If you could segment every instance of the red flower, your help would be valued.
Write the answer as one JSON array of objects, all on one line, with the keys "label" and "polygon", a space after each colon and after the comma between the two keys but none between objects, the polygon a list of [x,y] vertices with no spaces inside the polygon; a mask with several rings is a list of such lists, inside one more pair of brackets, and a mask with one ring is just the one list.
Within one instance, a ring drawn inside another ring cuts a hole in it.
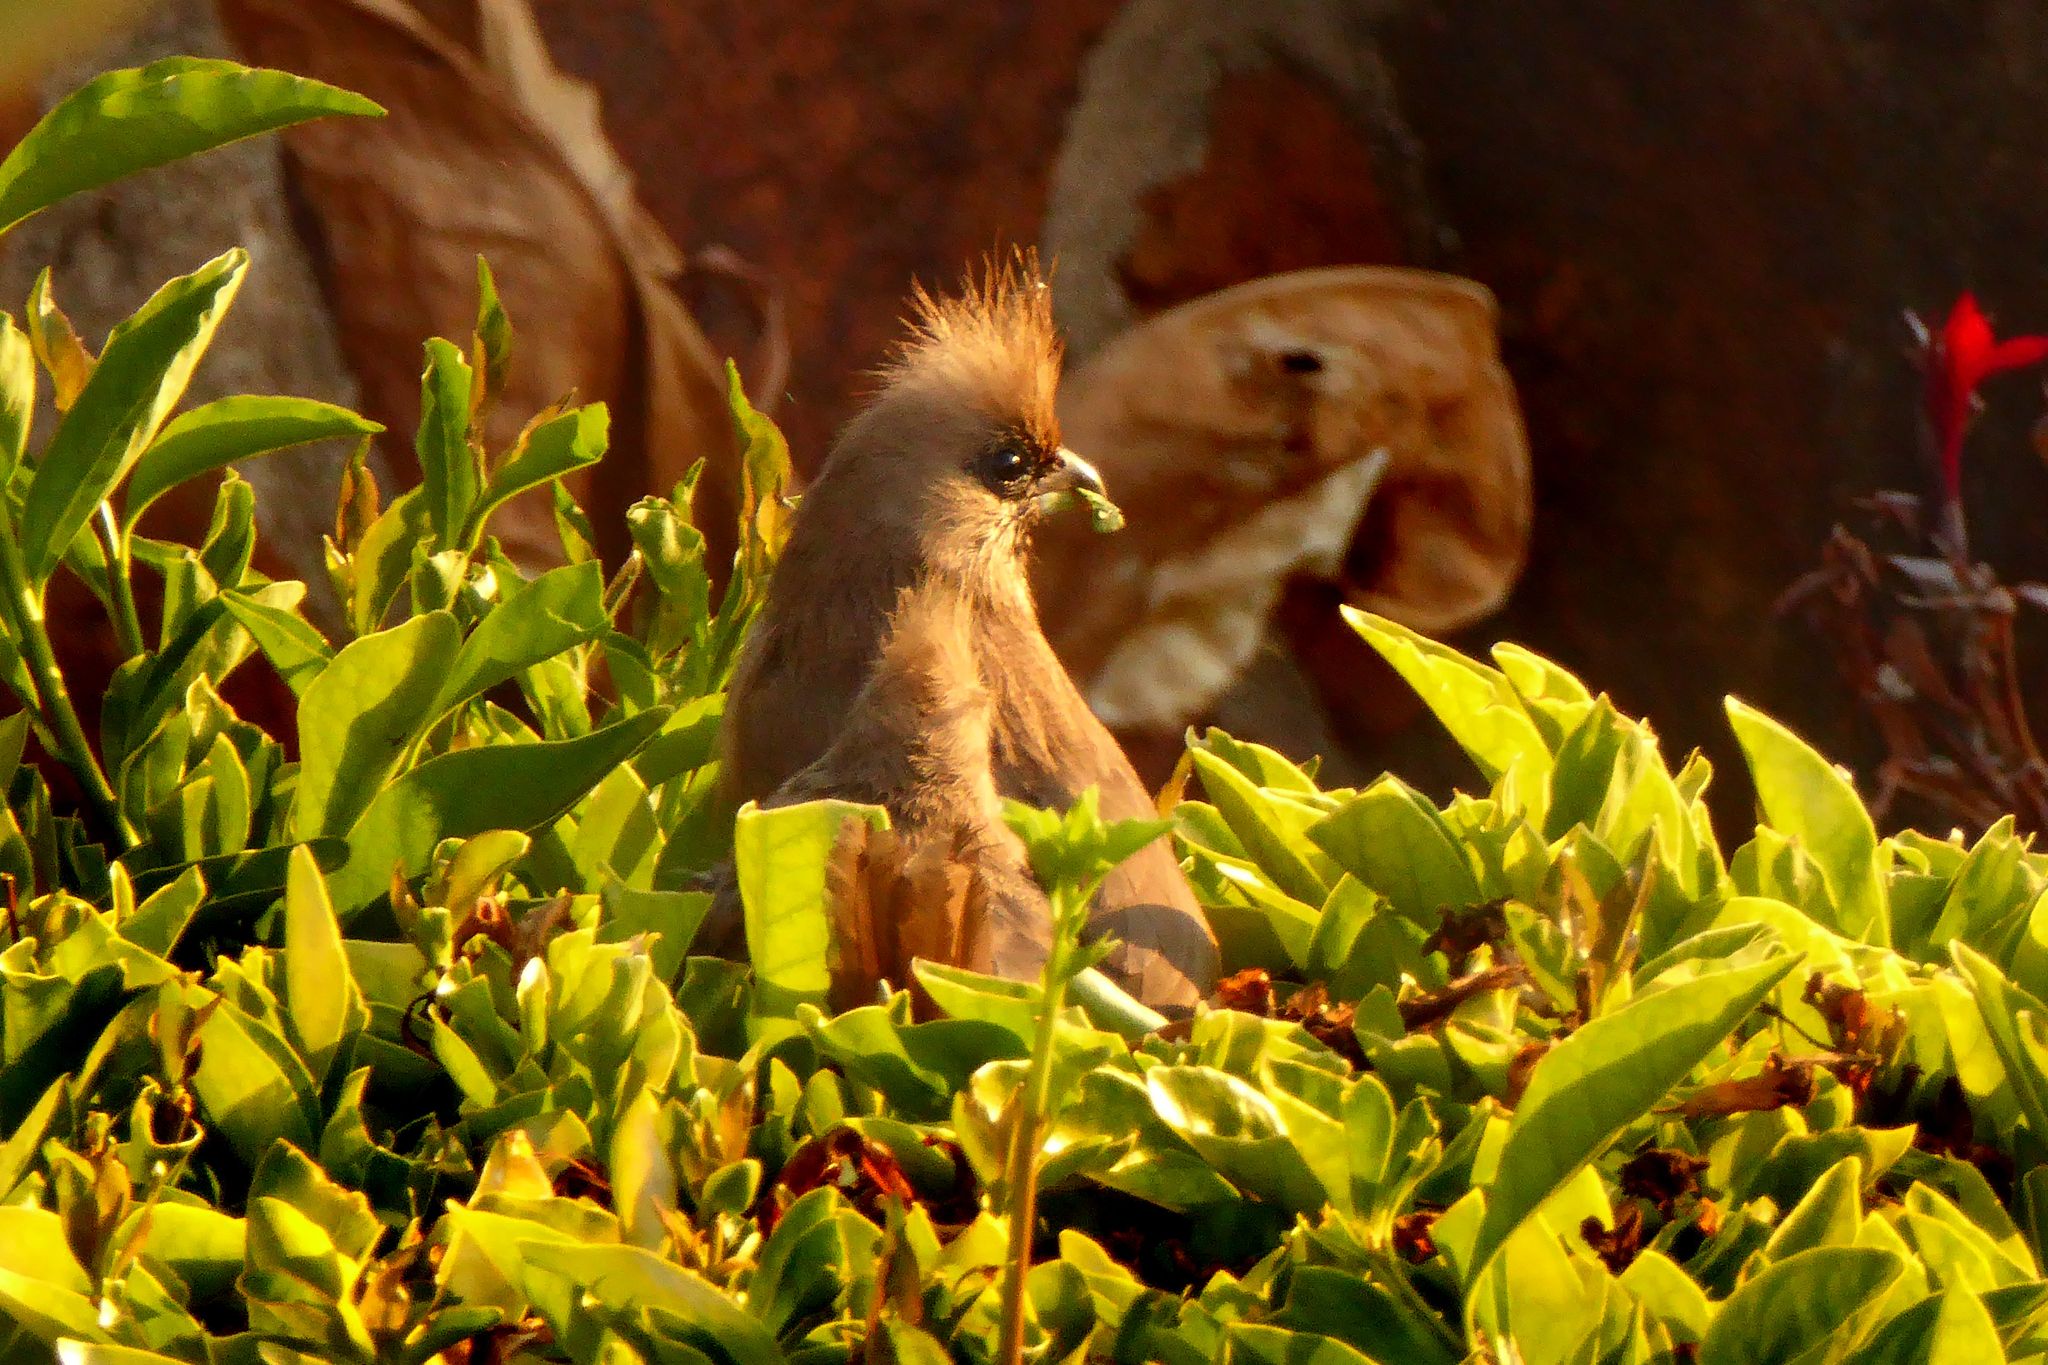
[{"label": "red flower", "polygon": [[1960,453],[1978,387],[1995,374],[2048,361],[2048,336],[2031,335],[1996,340],[1989,321],[1969,292],[1959,297],[1943,327],[1930,341],[1927,359],[1927,412],[1938,447],[1947,494],[1952,501],[1960,495]]}]

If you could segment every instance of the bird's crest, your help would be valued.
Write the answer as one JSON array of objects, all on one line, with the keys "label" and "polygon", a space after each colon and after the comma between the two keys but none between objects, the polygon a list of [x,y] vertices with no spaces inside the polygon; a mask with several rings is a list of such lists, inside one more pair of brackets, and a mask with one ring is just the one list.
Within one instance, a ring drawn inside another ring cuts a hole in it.
[{"label": "bird's crest", "polygon": [[915,284],[906,334],[877,375],[885,389],[934,384],[950,388],[994,417],[1016,425],[1049,450],[1060,445],[1055,403],[1062,348],[1052,317],[1050,288],[1033,249],[1025,248],[1005,257],[990,255],[979,274],[969,274],[956,294],[936,295]]}]

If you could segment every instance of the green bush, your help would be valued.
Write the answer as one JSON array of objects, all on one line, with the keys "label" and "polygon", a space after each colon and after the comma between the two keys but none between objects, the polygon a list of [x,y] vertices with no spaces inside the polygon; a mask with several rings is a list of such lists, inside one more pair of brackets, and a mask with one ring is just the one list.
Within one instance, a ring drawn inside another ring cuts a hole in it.
[{"label": "green bush", "polygon": [[[247,266],[235,252],[166,287],[90,356],[40,284],[22,329],[0,323],[0,674],[23,708],[0,725],[0,872],[10,890],[0,960],[0,1359],[87,1362],[1055,1360],[1300,1362],[1998,1361],[2047,1355],[2048,862],[2001,824],[1979,840],[1879,837],[1849,781],[1778,724],[1731,701],[1766,823],[1725,857],[1704,812],[1705,761],[1669,768],[1653,735],[1550,662],[1506,645],[1485,666],[1376,618],[1352,618],[1470,754],[1488,792],[1439,806],[1394,778],[1334,791],[1277,754],[1215,732],[1191,738],[1172,826],[1235,974],[1192,1024],[1162,1027],[1103,988],[1075,934],[1091,884],[1154,828],[1012,809],[1061,925],[1045,981],[1011,984],[928,963],[916,973],[939,1018],[914,1017],[907,990],[831,1017],[825,858],[843,819],[880,814],[830,803],[733,814],[712,793],[722,686],[781,532],[782,444],[733,387],[749,486],[742,552],[717,609],[686,486],[630,509],[634,558],[606,583],[580,511],[554,486],[567,566],[526,580],[490,538],[492,509],[603,454],[601,406],[542,413],[510,451],[485,452],[474,437],[508,360],[510,330],[485,270],[473,345],[428,342],[418,487],[384,504],[354,464],[327,559],[345,639],[329,639],[300,612],[305,587],[256,575],[250,488],[229,476],[201,546],[153,541],[135,519],[167,487],[290,443],[374,429],[352,413],[287,398],[234,398],[170,416]],[[0,225],[122,172],[320,112],[373,112],[342,92],[217,62],[111,74],[54,112],[0,168]],[[61,569],[89,585],[128,649],[92,743],[67,696],[42,618],[46,585]],[[752,964],[688,956],[706,902],[693,877],[731,854],[739,862]],[[239,667],[272,670],[297,700],[296,734],[268,735],[221,699]],[[79,811],[63,809],[24,752],[31,736],[79,779]],[[27,438],[40,366],[62,414],[39,446]],[[161,620],[140,619],[138,573],[161,580]]]}]

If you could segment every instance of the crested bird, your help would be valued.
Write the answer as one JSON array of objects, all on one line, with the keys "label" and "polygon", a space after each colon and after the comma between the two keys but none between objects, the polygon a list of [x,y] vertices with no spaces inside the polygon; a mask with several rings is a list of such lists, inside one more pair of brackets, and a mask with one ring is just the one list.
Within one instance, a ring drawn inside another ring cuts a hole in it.
[{"label": "crested bird", "polygon": [[[1017,849],[999,839],[989,795],[1060,809],[1096,786],[1105,819],[1152,818],[1156,807],[1120,746],[1090,710],[1043,635],[1024,566],[1033,528],[1064,495],[1104,492],[1093,466],[1062,445],[1055,406],[1061,356],[1047,289],[1028,253],[946,297],[916,290],[907,334],[880,372],[874,396],[844,427],[796,509],[786,544],[733,677],[721,739],[721,779],[734,803],[833,795],[879,803],[912,832],[966,820],[979,832],[964,841],[993,887],[1013,886]],[[1157,1010],[1185,1011],[1206,994],[1216,975],[1216,941],[1165,837],[1138,852],[1106,878],[1091,913],[1091,933],[1113,935],[1119,945],[1102,969],[1127,991]],[[992,898],[1015,926],[1035,915],[999,890]]]}]

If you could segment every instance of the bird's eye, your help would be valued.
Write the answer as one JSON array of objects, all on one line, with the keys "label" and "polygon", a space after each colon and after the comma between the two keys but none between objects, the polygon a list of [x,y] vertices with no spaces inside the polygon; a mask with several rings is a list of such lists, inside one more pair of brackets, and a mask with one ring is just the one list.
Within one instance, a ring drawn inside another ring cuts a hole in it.
[{"label": "bird's eye", "polygon": [[1032,461],[1026,452],[1016,444],[1005,443],[990,450],[981,461],[981,476],[984,483],[991,491],[1001,496],[1012,496],[1022,488],[1027,481],[1032,467]]}]

